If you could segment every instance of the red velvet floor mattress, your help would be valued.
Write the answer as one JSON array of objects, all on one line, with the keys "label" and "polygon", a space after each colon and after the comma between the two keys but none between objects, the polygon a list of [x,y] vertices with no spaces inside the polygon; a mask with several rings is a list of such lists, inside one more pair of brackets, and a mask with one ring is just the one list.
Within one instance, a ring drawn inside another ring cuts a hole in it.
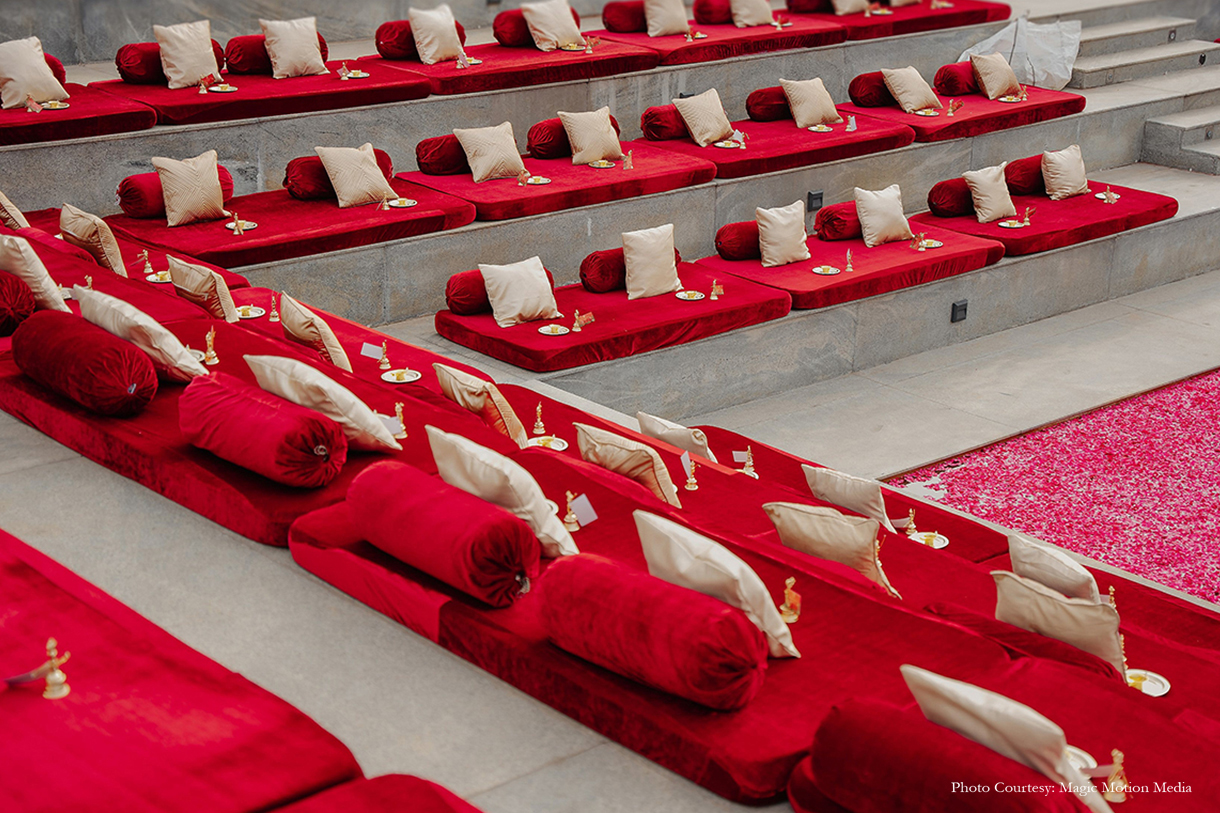
[{"label": "red velvet floor mattress", "polygon": [[1008,19],[1011,13],[1009,5],[979,0],[953,0],[947,7],[934,9],[928,2],[886,9],[893,13],[883,15],[858,13],[845,15],[834,15],[828,7],[826,11],[810,14],[788,10],[794,20],[813,19],[836,23],[846,30],[848,40],[863,40],[971,25]]},{"label": "red velvet floor mattress", "polygon": [[480,813],[477,809],[441,786],[418,777],[394,774],[367,779],[356,779],[342,784],[281,809],[281,813],[394,813],[398,811],[413,813]]},{"label": "red velvet floor mattress", "polygon": [[721,60],[749,54],[831,45],[843,42],[847,36],[847,31],[833,20],[819,20],[801,17],[791,17],[790,24],[781,30],[769,25],[740,29],[731,24],[701,25],[692,20],[691,27],[707,36],[689,43],[681,34],[650,38],[646,32],[621,33],[604,30],[584,31],[584,36],[598,36],[604,40],[652,50],[659,54],[661,65],[676,65]]},{"label": "red velvet floor mattress", "polygon": [[69,83],[64,86],[70,96],[67,109],[46,109],[33,115],[22,108],[0,110],[0,146],[80,138],[149,129],[157,123],[157,114],[151,107],[82,85]]}]

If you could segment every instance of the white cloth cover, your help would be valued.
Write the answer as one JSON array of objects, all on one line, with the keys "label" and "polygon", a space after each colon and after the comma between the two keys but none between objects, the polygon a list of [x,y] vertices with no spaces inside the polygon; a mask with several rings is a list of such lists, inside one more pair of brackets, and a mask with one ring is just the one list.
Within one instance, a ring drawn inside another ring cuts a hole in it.
[{"label": "white cloth cover", "polygon": [[235,323],[239,321],[238,313],[225,279],[214,270],[167,255],[168,268],[173,286],[179,296],[204,308],[212,317]]},{"label": "white cloth cover", "polygon": [[647,25],[647,32],[650,37],[684,34],[689,30],[690,26],[683,0],[644,0],[644,9]]},{"label": "white cloth cover", "polygon": [[40,40],[36,36],[0,43],[0,104],[4,109],[23,108],[29,96],[37,102],[68,100],[69,95],[61,83],[57,80],[47,64]]},{"label": "white cloth cover", "polygon": [[398,194],[386,179],[379,166],[371,143],[366,143],[357,148],[329,147],[315,147],[315,151],[321,160],[336,194],[339,208],[359,206],[397,198]]},{"label": "white cloth cover", "polygon": [[806,211],[804,201],[799,200],[787,206],[768,209],[764,208],[756,208],[756,221],[759,232],[759,243],[762,266],[767,267],[776,267],[810,259],[805,222]]},{"label": "white cloth cover", "polygon": [[493,127],[461,129],[454,129],[453,133],[460,143],[471,167],[473,180],[477,183],[500,178],[517,178],[525,168],[522,158],[518,151],[511,123],[507,121]]},{"label": "white cloth cover", "polygon": [[898,533],[887,515],[881,483],[875,480],[859,477],[835,470],[803,464],[802,469],[811,492],[816,498],[847,509],[876,520],[891,533]]},{"label": "white cloth cover", "polygon": [[782,542],[785,546],[819,558],[838,562],[852,568],[887,591],[892,596],[901,599],[901,595],[891,584],[880,563],[877,542],[880,525],[877,520],[863,517],[846,516],[833,508],[786,502],[765,503],[762,507],[775,526]]},{"label": "white cloth cover", "polygon": [[217,64],[211,40],[209,20],[167,26],[153,25],[153,33],[160,49],[160,59],[169,89],[179,89],[193,87],[208,76],[220,78],[220,70]]},{"label": "white cloth cover", "polygon": [[194,377],[208,374],[206,368],[192,357],[178,338],[154,319],[125,301],[98,291],[77,285],[73,289],[73,295],[80,305],[82,318],[141,348],[173,380],[189,383]]},{"label": "white cloth cover", "polygon": [[913,235],[904,214],[900,188],[898,184],[894,184],[878,192],[855,188],[854,195],[865,244],[869,248],[889,242],[913,239]]},{"label": "white cloth cover", "polygon": [[443,3],[429,10],[408,9],[408,16],[414,41],[422,63],[428,65],[456,58],[464,52],[456,28],[456,21],[449,4]]},{"label": "white cloth cover", "polygon": [[1003,162],[999,165],[965,172],[961,175],[970,189],[978,223],[987,223],[1004,218],[1016,217],[1016,210],[1007,185],[1004,172],[1007,162]]},{"label": "white cloth cover", "polygon": [[681,290],[682,286],[677,274],[674,252],[674,228],[672,223],[661,226],[622,234],[625,264],[626,288],[629,300],[665,294]]},{"label": "white cloth cover", "polygon": [[584,46],[585,42],[573,17],[567,0],[547,0],[547,2],[529,3],[522,3],[520,7],[536,47],[543,51],[552,51],[564,45],[577,44]]},{"label": "white cloth cover", "polygon": [[509,438],[521,448],[527,448],[528,438],[525,428],[512,407],[494,382],[481,379],[464,371],[439,363],[434,363],[433,367],[443,394],[458,405],[479,416],[489,426]]},{"label": "white cloth cover", "polygon": [[1021,83],[1047,89],[1062,90],[1070,81],[1081,38],[1081,23],[1078,19],[1043,24],[1029,22],[1027,15],[1022,15],[992,36],[965,50],[958,58],[959,62],[968,61],[971,55],[997,53],[1003,54]]},{"label": "white cloth cover", "polygon": [[64,303],[59,287],[50,276],[44,264],[25,238],[9,235],[0,235],[0,270],[10,273],[25,282],[33,294],[37,308],[70,312],[70,308]]},{"label": "white cloth cover", "polygon": [[686,427],[674,422],[640,411],[636,416],[642,434],[668,443],[676,447],[713,462],[719,462],[709,446],[706,434],[700,429]]},{"label": "white cloth cover", "polygon": [[558,318],[563,315],[557,308],[555,297],[542,262],[538,255],[519,262],[502,265],[478,264],[497,325],[504,328],[530,321]]},{"label": "white cloth cover", "polygon": [[580,453],[584,460],[637,481],[648,488],[661,500],[680,509],[682,505],[678,495],[678,490],[667,469],[656,450],[645,444],[609,431],[581,423],[572,423],[577,433],[577,442]]},{"label": "white cloth cover", "polygon": [[573,113],[559,110],[558,116],[564,128],[571,147],[573,164],[587,164],[601,160],[617,160],[623,157],[618,134],[614,129],[610,119],[610,111],[608,105],[594,111]]},{"label": "white cloth cover", "polygon": [[733,128],[724,110],[722,102],[716,89],[712,88],[703,93],[685,98],[676,98],[671,100],[681,116],[693,140],[701,147],[705,147],[715,142],[728,138],[733,132]]},{"label": "white cloth cover", "polygon": [[805,80],[789,80],[780,78],[780,86],[784,92],[797,127],[805,128],[821,124],[839,123],[843,121],[831,97],[820,78]]},{"label": "white cloth cover", "polygon": [[283,291],[280,295],[279,311],[281,316],[281,326],[286,336],[295,341],[315,348],[323,359],[348,372],[352,371],[350,360],[341,344],[328,324],[314,312]]},{"label": "white cloth cover", "polygon": [[1069,597],[1084,599],[1097,603],[1103,601],[1094,576],[1064,551],[1020,533],[1012,532],[1008,536],[1010,558],[1013,571],[1024,578],[1036,581]]},{"label": "white cloth cover", "polygon": [[321,56],[320,45],[317,34],[316,18],[311,16],[287,21],[271,20],[259,20],[265,40],[265,45],[273,70],[273,78],[280,79],[302,76],[319,75],[329,73]]}]

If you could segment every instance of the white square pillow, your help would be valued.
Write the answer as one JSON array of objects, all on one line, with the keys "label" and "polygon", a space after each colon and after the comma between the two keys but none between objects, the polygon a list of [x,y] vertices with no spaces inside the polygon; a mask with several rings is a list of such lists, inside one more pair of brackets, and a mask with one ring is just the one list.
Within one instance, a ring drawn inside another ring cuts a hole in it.
[{"label": "white square pillow", "polygon": [[14,230],[22,228],[26,228],[30,226],[29,222],[21,211],[7,196],[0,192],[0,223],[9,228]]},{"label": "white square pillow", "polygon": [[443,394],[458,405],[480,417],[484,423],[509,438],[521,448],[527,448],[528,442],[526,431],[511,405],[493,382],[481,379],[464,371],[439,363],[434,363],[433,367]]},{"label": "white square pillow", "polygon": [[1022,577],[1036,581],[1067,596],[1101,603],[1102,598],[1096,581],[1091,573],[1062,550],[1019,533],[1008,533],[1009,552],[1013,571]]},{"label": "white square pillow", "polygon": [[82,318],[131,343],[145,352],[153,362],[163,368],[167,377],[180,382],[189,382],[195,377],[209,374],[206,368],[189,353],[179,339],[153,318],[125,301],[98,291],[77,285],[73,289],[73,295],[80,305]]},{"label": "white square pillow", "polygon": [[682,286],[677,274],[674,252],[673,225],[667,224],[659,227],[622,234],[626,275],[626,288],[629,300],[659,295],[681,290]]},{"label": "white square pillow", "polygon": [[0,270],[10,273],[24,281],[33,293],[37,308],[41,309],[71,312],[69,307],[65,304],[58,285],[51,278],[44,264],[25,238],[9,235],[0,235]]},{"label": "white square pillow", "polygon": [[751,567],[719,543],[671,520],[637,509],[633,514],[645,557],[651,574],[668,582],[709,595],[741,610],[766,636],[771,657],[801,657],[793,643],[791,633],[775,606],[767,587]]},{"label": "white square pillow", "polygon": [[188,263],[178,258],[167,255],[168,269],[172,283],[179,296],[204,308],[212,317],[234,323],[239,321],[238,313],[227,284],[222,276],[213,270],[196,264]]},{"label": "white square pillow", "polygon": [[647,22],[647,32],[650,37],[684,34],[690,29],[690,25],[683,0],[643,0],[645,17]]},{"label": "white square pillow", "polygon": [[818,499],[847,509],[876,520],[891,533],[896,533],[895,527],[887,516],[881,484],[877,481],[852,475],[832,469],[803,464],[802,468],[812,494]]},{"label": "white square pillow", "polygon": [[735,26],[739,28],[773,24],[774,19],[773,11],[768,0],[730,0],[730,7],[732,20]]},{"label": "white square pillow", "polygon": [[835,14],[840,16],[849,14],[862,13],[868,9],[870,0],[832,0],[832,4]]},{"label": "white square pillow", "polygon": [[108,224],[100,218],[64,202],[61,212],[59,225],[63,238],[67,243],[84,249],[94,258],[98,265],[124,277],[128,275],[118,244]]},{"label": "white square pillow", "polygon": [[578,44],[583,46],[585,42],[573,17],[567,0],[547,0],[547,2],[529,3],[522,3],[520,7],[536,47],[543,51],[552,51],[564,45]]},{"label": "white square pillow", "polygon": [[161,183],[168,225],[172,227],[199,221],[209,221],[226,217],[228,213],[223,206],[223,194],[219,179],[217,153],[214,149],[182,161],[161,157],[153,157],[151,162],[158,174]]},{"label": "white square pillow", "polygon": [[1072,145],[1063,150],[1044,152],[1041,163],[1043,177],[1048,196],[1053,200],[1060,200],[1089,192],[1084,163],[1079,145]]},{"label": "white square pillow", "polygon": [[780,78],[780,85],[784,92],[797,127],[806,128],[817,125],[839,123],[843,121],[831,97],[820,78],[796,81]]},{"label": "white square pillow", "polygon": [[511,123],[507,121],[493,127],[462,129],[454,129],[453,133],[461,145],[471,168],[473,180],[477,183],[498,178],[517,178],[526,168],[518,151]]},{"label": "white square pillow", "polygon": [[987,55],[973,54],[970,58],[976,81],[982,93],[991,101],[1007,95],[1020,94],[1021,86],[1013,70],[1003,55],[996,53]]},{"label": "white square pillow", "polygon": [[805,203],[799,200],[787,206],[769,209],[756,208],[756,220],[759,232],[759,243],[762,265],[766,267],[775,267],[810,259],[805,222]]},{"label": "white square pillow", "polygon": [[196,87],[200,80],[210,76],[219,78],[220,74],[212,44],[209,20],[167,26],[153,25],[153,32],[160,49],[161,64],[168,81],[169,89]]},{"label": "white square pillow", "polygon": [[579,550],[570,534],[548,504],[545,496],[534,477],[517,462],[457,434],[447,433],[429,425],[425,427],[439,475],[445,482],[509,511],[529,524],[538,538],[544,555],[551,558],[578,554]]},{"label": "white square pillow", "polygon": [[672,101],[682,118],[693,140],[700,146],[705,147],[717,141],[728,138],[733,133],[733,128],[725,112],[717,90],[713,88],[698,95],[685,98],[677,98]]},{"label": "white square pillow", "polygon": [[941,103],[933,90],[913,66],[900,69],[881,69],[885,84],[900,106],[906,113],[913,113],[918,110],[930,108],[941,108]]},{"label": "white square pillow", "polygon": [[639,411],[636,416],[642,434],[665,442],[715,463],[717,459],[709,446],[706,434],[700,429],[686,427],[671,421]]},{"label": "white square pillow", "polygon": [[314,348],[321,358],[348,372],[352,371],[350,360],[341,344],[325,320],[293,298],[285,293],[281,293],[279,308],[282,329],[288,338],[298,343]]},{"label": "white square pillow", "polygon": [[37,102],[66,100],[70,96],[51,71],[46,61],[40,41],[36,36],[0,43],[0,104],[4,109],[21,108],[26,105],[27,97],[32,97]]},{"label": "white square pillow", "polygon": [[785,546],[822,559],[839,562],[852,568],[887,591],[892,596],[901,599],[901,595],[891,585],[880,563],[878,537],[880,525],[875,519],[846,516],[832,508],[785,502],[771,502],[762,506],[776,528],[781,541]]},{"label": "white square pillow", "polygon": [[554,294],[544,267],[539,257],[535,256],[523,261],[505,265],[479,264],[478,268],[483,279],[496,323],[499,327],[504,328],[530,321],[558,318],[564,315],[558,311]]},{"label": "white square pillow", "polygon": [[366,143],[358,148],[328,147],[316,147],[315,151],[321,160],[336,193],[339,208],[355,207],[397,198],[398,194],[386,179],[378,165],[371,143]]},{"label": "white square pillow", "polygon": [[432,10],[407,9],[412,35],[422,64],[430,65],[457,58],[464,51],[456,30],[456,21],[449,4],[443,3]]},{"label": "white square pillow", "polygon": [[894,184],[883,190],[872,191],[855,188],[854,193],[858,217],[861,223],[863,239],[867,247],[873,247],[889,242],[913,239],[913,235],[904,214],[899,184]]},{"label": "white square pillow", "polygon": [[677,508],[682,508],[677,490],[664,463],[655,449],[647,445],[611,432],[581,423],[574,423],[579,450],[584,460],[637,481],[648,488],[661,500]]},{"label": "white square pillow", "polygon": [[978,223],[987,223],[1004,218],[1016,217],[1016,210],[1007,185],[1004,172],[1007,161],[997,166],[964,172],[962,176],[970,190]]},{"label": "white square pillow", "polygon": [[572,148],[572,164],[587,164],[600,160],[617,160],[623,157],[618,135],[611,124],[609,106],[590,112],[574,113],[559,111],[558,115]]},{"label": "white square pillow", "polygon": [[265,40],[265,47],[272,65],[274,78],[278,79],[294,77],[325,74],[329,72],[321,56],[315,17],[306,17],[285,21],[259,20]]}]

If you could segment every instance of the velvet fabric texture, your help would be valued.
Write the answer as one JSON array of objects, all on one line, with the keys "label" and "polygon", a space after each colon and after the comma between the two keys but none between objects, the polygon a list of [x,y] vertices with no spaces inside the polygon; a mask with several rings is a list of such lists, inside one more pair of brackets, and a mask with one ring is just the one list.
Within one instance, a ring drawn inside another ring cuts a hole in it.
[{"label": "velvet fabric texture", "polygon": [[[273,75],[273,67],[266,46],[264,34],[236,36],[228,40],[224,53],[227,70],[230,74],[241,75]],[[325,39],[319,31],[317,35],[321,59],[325,62],[328,58],[329,50]]]},{"label": "velvet fabric texture", "polygon": [[472,173],[464,150],[459,140],[452,133],[441,136],[426,138],[417,143],[416,148],[417,165],[422,173],[429,175],[458,175]]},{"label": "velvet fabric texture", "polygon": [[690,133],[681,115],[674,104],[648,107],[641,117],[641,129],[645,139],[652,141],[661,141],[686,138],[690,138]]},{"label": "velvet fabric texture", "polygon": [[[592,293],[603,293],[626,289],[626,266],[623,248],[593,251],[583,259],[580,268],[581,283],[586,290]],[[681,263],[681,256],[677,249],[674,250],[675,263]]]},{"label": "velvet fabric texture", "polygon": [[897,107],[897,102],[886,85],[881,71],[863,73],[853,78],[849,84],[848,91],[852,103],[860,107]]},{"label": "velvet fabric texture", "polygon": [[[321,159],[317,155],[297,157],[288,163],[282,185],[292,197],[301,200],[338,200],[333,185]],[[389,182],[393,177],[393,165],[390,156],[384,150],[374,149],[374,154],[379,169]]]},{"label": "velvet fabric texture", "polygon": [[[116,53],[115,64],[122,81],[131,84],[142,84],[151,85],[168,83],[162,67],[159,43],[153,42],[131,43],[121,46]],[[225,58],[224,51],[218,42],[213,38],[212,46],[218,69],[223,70],[225,66]]]},{"label": "velvet fabric texture", "polygon": [[825,206],[818,210],[815,219],[814,229],[820,239],[828,241],[848,240],[862,237],[862,227],[856,209],[855,201],[847,201]]},{"label": "velvet fabric texture", "polygon": [[61,110],[45,110],[39,114],[31,115],[23,108],[0,110],[0,146],[96,136],[149,129],[156,124],[156,112],[147,106],[78,84],[60,82],[70,95],[69,108]]},{"label": "velvet fabric texture", "polygon": [[10,337],[18,326],[35,312],[36,303],[31,289],[23,280],[9,273],[0,271],[0,337]]},{"label": "velvet fabric texture", "polygon": [[369,779],[358,779],[349,781],[285,807],[277,809],[277,813],[381,813],[398,809],[406,809],[414,813],[481,813],[478,809],[458,797],[440,785],[417,777],[398,774],[388,774]]},{"label": "velvet fabric texture", "polygon": [[[124,214],[134,218],[164,218],[166,214],[164,197],[160,177],[156,171],[128,176],[121,181],[117,190],[118,203]],[[234,182],[231,173],[223,165],[218,165],[217,174],[221,187],[223,199],[226,203],[233,198]]]},{"label": "velvet fabric texture", "polygon": [[1010,194],[1019,195],[1046,195],[1046,189],[1041,166],[1043,157],[1039,154],[1009,162],[1005,168],[1005,180],[1009,188]]},{"label": "velvet fabric texture", "polygon": [[715,239],[715,244],[718,254],[722,259],[730,261],[760,259],[759,231],[757,221],[745,221],[723,225],[717,232]]},{"label": "velvet fabric texture", "polygon": [[[518,8],[506,10],[497,14],[493,21],[493,35],[498,43],[504,47],[525,48],[537,48],[530,32],[522,11]],[[580,23],[580,17],[574,7],[571,11],[572,18],[579,29]]]},{"label": "velvet fabric texture", "polygon": [[837,23],[843,27],[848,40],[864,40],[971,25],[1008,19],[1011,12],[1009,5],[983,0],[954,0],[952,7],[933,9],[929,3],[919,3],[898,7],[891,7],[892,14],[866,16],[862,14],[835,15],[830,0],[788,0],[788,10],[794,15],[793,20],[806,18]]},{"label": "velvet fabric texture", "polygon": [[[552,159],[572,156],[572,149],[565,129],[559,117],[543,120],[533,125],[529,130],[527,136],[527,151],[531,157],[538,159]],[[621,134],[621,129],[616,119],[611,114],[610,121],[616,134]]]},{"label": "velvet fabric texture", "polygon": [[[50,252],[68,255],[76,259],[91,263],[97,264],[97,260],[85,249],[74,245],[40,228],[30,227],[13,230],[0,226],[0,234],[11,234],[22,237],[28,241],[40,257],[45,253]],[[55,234],[59,233],[57,222]]]},{"label": "velvet fabric texture", "polygon": [[[375,42],[378,53],[382,58],[390,60],[408,60],[419,61],[419,55],[409,19],[383,22],[375,32]],[[462,46],[466,44],[466,32],[461,23],[455,20],[456,33]]]},{"label": "velvet fabric texture", "polygon": [[742,708],[759,692],[767,670],[767,645],[763,634],[742,611],[712,597],[677,586],[602,556],[582,554],[553,561],[539,585],[539,612],[551,642],[569,653],[644,684],[723,712]]},{"label": "velvet fabric texture", "polygon": [[929,191],[927,201],[929,210],[938,217],[955,217],[974,213],[974,208],[972,195],[968,185],[963,177],[949,179],[938,183]]},{"label": "velvet fabric texture", "polygon": [[12,358],[17,367],[30,378],[96,414],[120,417],[135,415],[142,411],[157,393],[157,378],[152,362],[146,354],[134,345],[115,336],[75,315],[57,311],[41,311],[24,320],[12,335]]},{"label": "velvet fabric texture", "polygon": [[643,0],[615,0],[605,4],[602,9],[601,19],[606,30],[615,33],[638,33],[647,31],[647,21]]},{"label": "velvet fabric texture", "polygon": [[976,94],[979,90],[972,63],[968,61],[948,64],[938,69],[933,81],[933,89],[938,95],[952,97]]},{"label": "velvet fabric texture", "polygon": [[747,116],[752,120],[759,122],[780,121],[793,118],[789,103],[781,86],[774,86],[757,89],[748,95],[746,103]]},{"label": "velvet fabric texture", "polygon": [[695,0],[692,6],[692,11],[695,21],[701,25],[723,25],[732,23],[731,5],[729,0]]},{"label": "velvet fabric texture", "polygon": [[[587,35],[598,36],[605,41],[652,50],[659,58],[661,65],[689,64],[726,59],[749,54],[816,47],[840,43],[846,39],[846,29],[832,21],[807,18],[789,18],[792,24],[781,30],[769,25],[738,28],[733,25],[730,16],[724,16],[724,22],[711,23],[700,20],[701,3],[695,3],[695,30],[708,36],[688,43],[682,35],[650,37],[646,31],[618,32],[606,29],[583,32]],[[729,3],[723,2],[724,15],[728,14]]]},{"label": "velvet fabric texture", "polygon": [[[493,312],[482,273],[476,269],[455,274],[447,281],[445,295],[446,305],[449,310],[458,315],[470,315]],[[544,269],[552,290],[554,287],[554,278],[549,269]]]}]

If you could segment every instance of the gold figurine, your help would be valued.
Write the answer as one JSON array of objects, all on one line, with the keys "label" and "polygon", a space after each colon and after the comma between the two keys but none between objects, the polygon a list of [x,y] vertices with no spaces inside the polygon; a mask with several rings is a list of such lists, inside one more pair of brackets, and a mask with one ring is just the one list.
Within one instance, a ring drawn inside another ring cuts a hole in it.
[{"label": "gold figurine", "polygon": [[629,150],[623,160],[622,167],[625,171],[633,170],[633,150]]},{"label": "gold figurine", "polygon": [[395,417],[399,424],[399,431],[394,434],[394,438],[398,440],[406,439],[408,436],[405,425],[404,412],[404,404],[398,401],[395,405]]},{"label": "gold figurine", "polygon": [[908,537],[914,537],[918,533],[915,522],[915,508],[909,509],[907,526],[906,524],[905,531]]},{"label": "gold figurine", "polygon": [[710,296],[711,300],[715,301],[724,295],[724,289],[717,279],[713,279]]},{"label": "gold figurine", "polygon": [[1103,798],[1109,802],[1123,802],[1127,800],[1126,792],[1129,787],[1129,782],[1125,772],[1123,752],[1117,749],[1113,749],[1111,755],[1113,764],[1111,771],[1104,785]]},{"label": "gold figurine", "polygon": [[383,340],[381,356],[379,360],[379,369],[383,370],[387,370],[391,369],[391,363],[388,357],[388,342]]},{"label": "gold figurine", "polygon": [[149,251],[146,249],[140,252],[139,256],[143,261],[143,273],[146,275],[150,275],[155,273],[149,258]]},{"label": "gold figurine", "polygon": [[696,491],[699,487],[695,477],[695,472],[698,466],[691,458],[688,477],[684,487],[688,491]]},{"label": "gold figurine", "polygon": [[70,658],[70,653],[66,651],[62,657],[58,654],[57,643],[54,637],[48,639],[46,646],[47,658],[47,665],[50,669],[46,676],[43,697],[47,699],[62,699],[70,693],[70,687],[67,683],[66,676],[60,667]]},{"label": "gold figurine", "polygon": [[577,308],[574,312],[574,321],[573,325],[571,329],[572,332],[581,332],[583,328],[582,327],[581,315]]},{"label": "gold figurine", "polygon": [[206,350],[204,360],[204,365],[213,366],[220,362],[214,348],[214,343],[216,331],[213,326],[205,336],[206,344]]},{"label": "gold figurine", "polygon": [[757,478],[758,476],[755,470],[754,464],[754,460],[752,452],[752,447],[748,445],[746,452],[746,458],[742,468],[741,472],[747,475]]},{"label": "gold figurine", "polygon": [[781,617],[786,623],[791,624],[795,623],[800,617],[802,599],[800,594],[793,590],[794,585],[796,581],[794,577],[789,577],[785,580],[784,601],[779,610]]},{"label": "gold figurine", "polygon": [[244,222],[235,211],[232,213],[233,219],[233,231],[232,229],[233,236],[240,236],[244,234]]},{"label": "gold figurine", "polygon": [[578,519],[572,507],[572,503],[577,495],[570,491],[566,491],[566,512],[563,520],[564,528],[570,532],[579,531],[581,527]]},{"label": "gold figurine", "polygon": [[545,426],[542,419],[542,402],[539,401],[536,408],[536,420],[532,430],[534,435],[544,435],[546,432]]},{"label": "gold figurine", "polygon": [[88,291],[93,289],[93,277],[90,275],[85,275],[85,287]]},{"label": "gold figurine", "polygon": [[271,293],[271,300],[270,313],[268,318],[269,322],[276,323],[281,321],[277,306],[277,299],[274,293]]},{"label": "gold figurine", "polygon": [[1032,214],[1036,212],[1036,207],[1030,206],[1025,209],[1023,223],[1026,227],[1030,225],[1030,219]]},{"label": "gold figurine", "polygon": [[853,271],[852,251],[849,248],[846,252],[846,256],[845,271],[849,273]]}]

